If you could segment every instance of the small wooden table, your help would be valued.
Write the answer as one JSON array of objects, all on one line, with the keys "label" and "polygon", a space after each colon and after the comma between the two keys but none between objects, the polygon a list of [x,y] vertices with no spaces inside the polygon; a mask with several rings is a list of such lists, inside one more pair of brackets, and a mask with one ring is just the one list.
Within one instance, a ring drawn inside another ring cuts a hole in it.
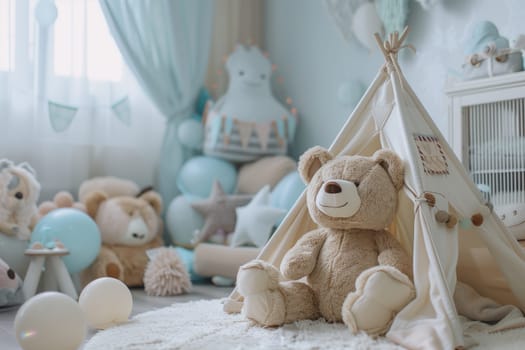
[{"label": "small wooden table", "polygon": [[25,278],[23,286],[23,292],[26,300],[35,295],[44,266],[46,266],[46,272],[53,275],[48,278],[55,278],[58,285],[58,289],[62,292],[77,300],[78,296],[76,289],[69,273],[61,257],[68,255],[69,251],[60,242],[56,242],[55,247],[51,249],[45,247],[39,243],[34,243],[31,248],[25,250],[25,255],[30,257],[30,263]]}]

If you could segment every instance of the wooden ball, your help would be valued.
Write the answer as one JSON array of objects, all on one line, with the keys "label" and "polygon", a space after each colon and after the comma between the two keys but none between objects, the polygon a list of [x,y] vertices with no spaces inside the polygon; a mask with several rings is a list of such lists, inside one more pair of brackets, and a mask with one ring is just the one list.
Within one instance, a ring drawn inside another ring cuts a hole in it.
[{"label": "wooden ball", "polygon": [[436,200],[433,194],[429,193],[425,193],[424,196],[427,202],[430,207],[434,207],[436,203]]},{"label": "wooden ball", "polygon": [[484,220],[482,215],[478,213],[473,215],[472,214],[471,220],[473,225],[478,227],[482,225]]},{"label": "wooden ball", "polygon": [[435,214],[435,218],[437,222],[442,223],[446,223],[449,219],[449,215],[446,211],[440,210]]},{"label": "wooden ball", "polygon": [[457,224],[458,220],[456,216],[455,215],[451,215],[450,214],[449,219],[446,224],[446,225],[448,228],[452,228]]}]

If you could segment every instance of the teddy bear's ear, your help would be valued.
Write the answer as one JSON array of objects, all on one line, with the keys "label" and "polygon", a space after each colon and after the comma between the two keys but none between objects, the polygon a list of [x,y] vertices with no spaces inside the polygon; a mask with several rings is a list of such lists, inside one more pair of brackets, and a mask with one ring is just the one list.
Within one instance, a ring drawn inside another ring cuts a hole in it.
[{"label": "teddy bear's ear", "polygon": [[10,160],[6,159],[0,159],[0,171],[1,171],[5,169],[13,166],[14,165]]},{"label": "teddy bear's ear", "polygon": [[314,175],[324,164],[333,159],[333,156],[325,149],[319,146],[314,146],[306,151],[300,158],[298,166],[298,170],[300,175],[305,183],[306,185],[310,182]]},{"label": "teddy bear's ear", "polygon": [[30,173],[34,176],[36,177],[36,172],[29,163],[25,162],[21,163],[18,166],[24,169]]},{"label": "teddy bear's ear", "polygon": [[163,207],[163,203],[161,197],[157,192],[149,190],[140,195],[139,198],[140,198],[146,201],[152,206],[156,213],[160,215],[162,211]]},{"label": "teddy bear's ear", "polygon": [[384,168],[390,177],[392,182],[397,190],[400,190],[403,185],[404,181],[404,166],[403,161],[393,151],[382,149],[375,152],[373,157],[375,161]]},{"label": "teddy bear's ear", "polygon": [[89,216],[94,219],[96,218],[96,215],[100,206],[104,201],[108,199],[108,196],[103,192],[99,191],[95,191],[93,192],[88,194],[85,199],[85,203],[86,211]]}]

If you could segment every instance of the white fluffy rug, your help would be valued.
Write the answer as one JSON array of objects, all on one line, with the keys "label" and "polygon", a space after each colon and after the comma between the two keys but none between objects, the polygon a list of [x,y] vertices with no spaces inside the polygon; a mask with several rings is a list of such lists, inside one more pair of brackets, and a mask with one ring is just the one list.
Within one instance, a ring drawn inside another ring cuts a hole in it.
[{"label": "white fluffy rug", "polygon": [[[331,324],[321,321],[302,321],[272,329],[266,329],[255,326],[240,315],[228,315],[223,312],[221,300],[216,299],[183,303],[137,315],[127,323],[95,334],[85,346],[83,350],[148,350],[189,349],[298,349],[377,349],[386,350],[402,348],[382,338],[374,340],[363,334],[352,336],[343,324]],[[473,349],[523,349],[525,342],[525,329],[519,329],[493,335],[475,334],[474,338],[480,345]]]}]

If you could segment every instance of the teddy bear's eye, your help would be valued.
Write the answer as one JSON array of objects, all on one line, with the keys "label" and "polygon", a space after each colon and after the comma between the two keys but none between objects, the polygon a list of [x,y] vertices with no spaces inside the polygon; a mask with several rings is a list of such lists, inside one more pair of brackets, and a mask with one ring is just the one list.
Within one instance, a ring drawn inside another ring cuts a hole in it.
[{"label": "teddy bear's eye", "polygon": [[15,198],[19,199],[19,200],[23,199],[23,193],[21,192],[16,192],[15,194]]}]

